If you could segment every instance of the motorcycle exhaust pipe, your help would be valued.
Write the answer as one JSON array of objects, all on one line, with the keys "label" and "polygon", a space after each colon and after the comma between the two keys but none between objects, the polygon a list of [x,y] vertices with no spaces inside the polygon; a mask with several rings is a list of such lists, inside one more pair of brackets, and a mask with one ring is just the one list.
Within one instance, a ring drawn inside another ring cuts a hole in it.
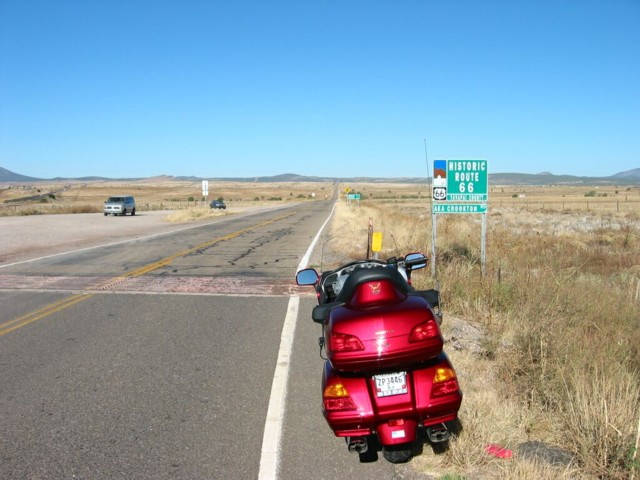
[{"label": "motorcycle exhaust pipe", "polygon": [[368,448],[368,443],[366,438],[354,438],[354,440],[350,436],[347,440],[348,450],[352,453],[357,453],[359,454],[367,452]]},{"label": "motorcycle exhaust pipe", "polygon": [[448,441],[450,438],[450,433],[444,424],[440,424],[442,425],[427,428],[427,434],[429,439],[431,443],[440,443]]}]

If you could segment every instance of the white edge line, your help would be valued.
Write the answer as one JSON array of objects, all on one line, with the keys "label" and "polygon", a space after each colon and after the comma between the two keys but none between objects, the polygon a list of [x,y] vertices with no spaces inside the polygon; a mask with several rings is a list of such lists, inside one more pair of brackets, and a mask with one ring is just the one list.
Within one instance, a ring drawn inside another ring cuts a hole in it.
[{"label": "white edge line", "polygon": [[[281,340],[273,380],[264,429],[258,480],[273,480],[277,479],[280,461],[280,447],[286,402],[291,350],[293,343],[296,323],[298,316],[299,296],[295,295],[290,298],[281,336]],[[307,267],[312,252],[322,232],[333,214],[336,205],[335,203],[329,215],[319,230],[299,264],[297,270]]]}]

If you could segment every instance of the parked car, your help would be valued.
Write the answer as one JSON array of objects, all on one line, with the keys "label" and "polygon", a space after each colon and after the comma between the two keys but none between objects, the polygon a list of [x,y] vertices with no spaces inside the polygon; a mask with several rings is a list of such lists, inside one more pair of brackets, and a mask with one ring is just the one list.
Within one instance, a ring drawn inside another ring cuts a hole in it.
[{"label": "parked car", "polygon": [[111,196],[104,202],[103,211],[104,215],[106,216],[110,214],[115,215],[120,215],[125,216],[128,212],[133,216],[136,212],[135,200],[133,196]]},{"label": "parked car", "polygon": [[213,200],[210,204],[210,208],[226,209],[226,205],[224,201],[220,200]]}]

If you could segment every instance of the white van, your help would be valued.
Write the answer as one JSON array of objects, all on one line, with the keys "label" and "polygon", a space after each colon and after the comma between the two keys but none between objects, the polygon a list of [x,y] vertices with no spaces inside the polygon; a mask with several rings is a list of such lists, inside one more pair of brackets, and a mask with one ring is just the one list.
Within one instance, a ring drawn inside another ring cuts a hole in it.
[{"label": "white van", "polygon": [[125,216],[129,212],[133,216],[136,212],[135,204],[135,200],[133,196],[111,196],[104,202],[103,212],[105,216],[110,214],[115,215],[120,215]]}]

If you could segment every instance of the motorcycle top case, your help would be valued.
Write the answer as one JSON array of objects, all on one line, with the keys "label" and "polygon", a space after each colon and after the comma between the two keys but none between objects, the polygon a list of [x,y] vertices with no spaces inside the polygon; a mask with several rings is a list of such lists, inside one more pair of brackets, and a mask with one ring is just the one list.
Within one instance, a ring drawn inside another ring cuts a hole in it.
[{"label": "motorcycle top case", "polygon": [[411,288],[397,270],[390,268],[376,268],[353,272],[347,280],[337,299],[337,306],[331,309],[325,322],[325,343],[328,359],[335,370],[353,372],[376,371],[413,365],[438,356],[443,350],[443,339],[431,307],[423,297],[411,295]]}]

